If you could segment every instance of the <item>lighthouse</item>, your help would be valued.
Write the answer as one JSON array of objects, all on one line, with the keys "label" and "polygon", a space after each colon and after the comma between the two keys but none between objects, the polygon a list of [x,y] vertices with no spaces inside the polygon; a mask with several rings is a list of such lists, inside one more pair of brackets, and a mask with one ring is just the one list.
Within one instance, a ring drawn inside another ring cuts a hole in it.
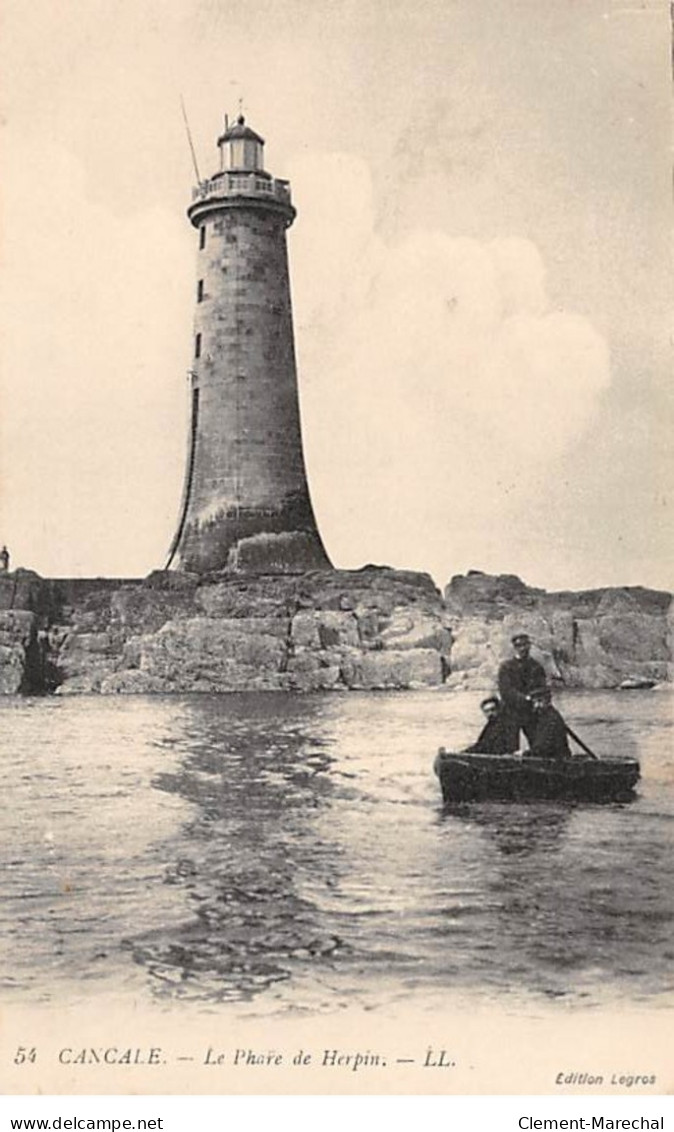
[{"label": "lighthouse", "polygon": [[271,176],[264,168],[264,141],[241,116],[218,137],[220,171],[196,185],[187,215],[196,230],[197,254],[196,308],[190,372],[190,418],[186,472],[180,516],[167,565],[190,572],[294,573],[331,567],[318,532],[309,493],[302,446],[286,236],[296,215],[288,182]]}]

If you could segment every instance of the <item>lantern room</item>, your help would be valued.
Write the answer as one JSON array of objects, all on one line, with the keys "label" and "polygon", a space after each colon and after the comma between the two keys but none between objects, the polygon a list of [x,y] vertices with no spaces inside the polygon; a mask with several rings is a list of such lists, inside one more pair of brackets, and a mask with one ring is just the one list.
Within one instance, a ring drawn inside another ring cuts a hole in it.
[{"label": "lantern room", "polygon": [[221,156],[221,171],[254,172],[263,172],[263,157],[264,139],[246,125],[244,115],[239,115],[234,125],[230,127],[225,121],[225,130],[223,134],[218,140]]}]

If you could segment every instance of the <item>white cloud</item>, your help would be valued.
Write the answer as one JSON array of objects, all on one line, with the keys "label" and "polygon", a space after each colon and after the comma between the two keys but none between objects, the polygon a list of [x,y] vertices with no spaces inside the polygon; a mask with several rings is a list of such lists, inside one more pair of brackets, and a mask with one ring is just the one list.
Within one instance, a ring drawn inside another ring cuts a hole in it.
[{"label": "white cloud", "polygon": [[547,475],[552,464],[585,429],[609,380],[609,356],[605,341],[582,315],[551,309],[545,286],[546,270],[535,244],[520,237],[481,242],[419,227],[387,243],[375,228],[367,166],[353,158],[332,155],[300,159],[290,172],[301,212],[292,246],[306,443],[314,493],[335,558],[351,562],[369,558],[431,568],[443,577],[461,562],[479,566],[482,555],[492,555],[504,525],[526,509],[528,494]]}]

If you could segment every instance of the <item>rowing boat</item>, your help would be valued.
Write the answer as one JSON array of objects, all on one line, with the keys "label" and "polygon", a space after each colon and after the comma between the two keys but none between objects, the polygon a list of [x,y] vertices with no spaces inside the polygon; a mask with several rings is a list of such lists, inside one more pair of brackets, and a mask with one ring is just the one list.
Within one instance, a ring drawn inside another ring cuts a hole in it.
[{"label": "rowing boat", "polygon": [[581,755],[560,759],[545,759],[517,754],[493,755],[464,752],[453,752],[440,748],[433,767],[439,779],[445,803],[490,799],[525,801],[536,799],[601,802],[630,800],[640,776],[639,762],[631,757],[597,758]]}]

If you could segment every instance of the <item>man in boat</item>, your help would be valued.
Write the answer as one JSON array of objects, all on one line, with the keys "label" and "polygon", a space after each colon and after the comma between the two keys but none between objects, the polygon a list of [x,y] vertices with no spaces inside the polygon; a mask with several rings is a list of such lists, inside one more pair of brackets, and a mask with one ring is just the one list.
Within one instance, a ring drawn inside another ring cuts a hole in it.
[{"label": "man in boat", "polygon": [[518,732],[502,709],[501,701],[498,696],[492,695],[482,700],[480,706],[486,718],[486,722],[476,742],[465,750],[471,753],[496,754],[505,754],[515,751],[517,747]]},{"label": "man in boat", "polygon": [[551,689],[545,685],[535,689],[531,693],[535,718],[535,731],[529,754],[534,757],[545,759],[565,759],[571,756],[568,740],[567,726],[561,714],[553,707]]},{"label": "man in boat", "polygon": [[546,675],[542,666],[530,657],[531,642],[528,634],[519,631],[511,638],[515,656],[501,663],[498,674],[498,688],[509,725],[514,729],[514,750],[519,746],[519,733],[522,729],[531,747],[534,739],[536,722],[532,702],[532,691],[546,685]]}]

